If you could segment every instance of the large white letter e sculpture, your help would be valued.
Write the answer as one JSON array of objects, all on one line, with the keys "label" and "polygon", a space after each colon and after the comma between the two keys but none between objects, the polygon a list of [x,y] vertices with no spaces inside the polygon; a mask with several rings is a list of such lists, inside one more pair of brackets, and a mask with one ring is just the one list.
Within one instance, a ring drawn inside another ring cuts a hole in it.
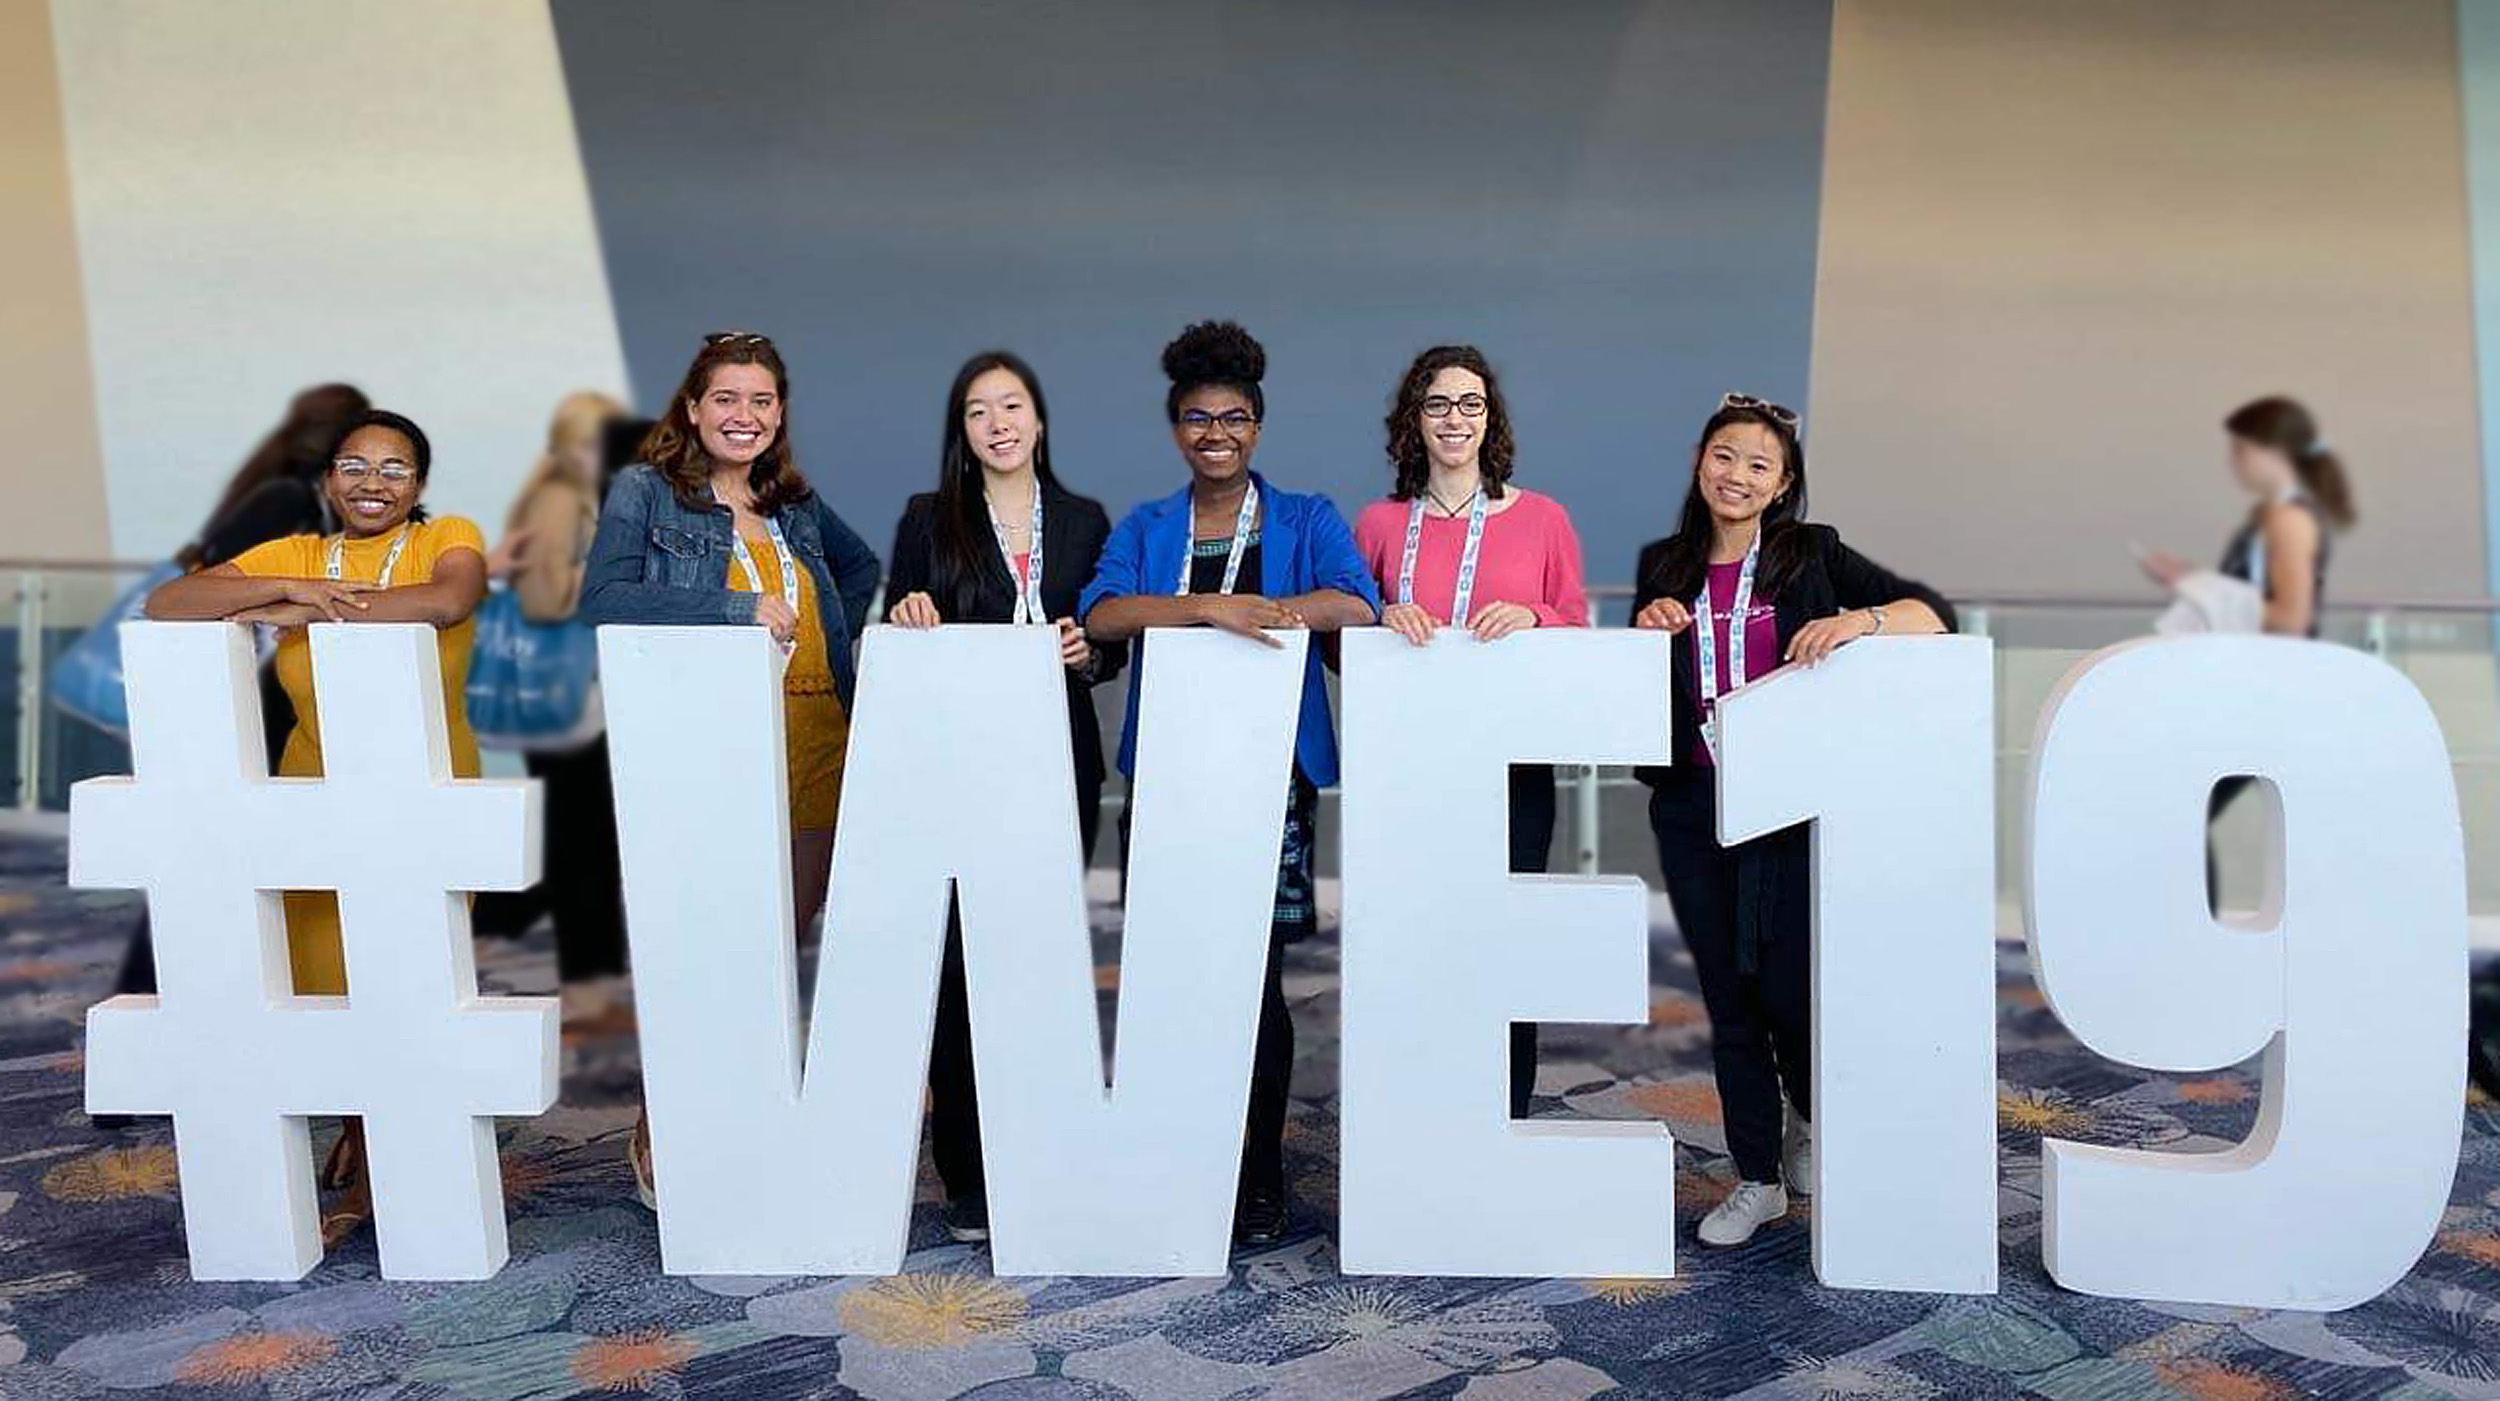
[{"label": "large white letter e sculpture", "polygon": [[1507,770],[1513,762],[1662,763],[1669,751],[1669,641],[1665,634],[1555,629],[1484,643],[1448,630],[1421,649],[1383,628],[1343,634],[1345,734],[1341,1253],[1348,1274],[1672,1276],[1674,1145],[1662,1123],[1511,1120],[1506,1100],[1509,1022],[1644,1022],[1648,1013],[1647,895],[1636,877],[1514,876],[1507,873]]},{"label": "large white letter e sculpture", "polygon": [[[314,627],[314,669],[325,715],[322,780],[269,778],[248,631],[225,623],[123,624],[135,777],[88,779],[72,791],[70,884],[147,889],[160,994],[111,998],[88,1013],[87,1108],[93,1112],[173,1115],[191,1270],[198,1279],[299,1279],[321,1259],[306,1115],[363,1115],[382,1273],[401,1279],[482,1279],[500,1268],[508,1252],[492,1117],[539,1114],[555,1100],[558,1050],[555,999],[479,997],[465,891],[521,888],[536,879],[541,809],[535,783],[452,779],[435,629],[417,624]],[[277,891],[337,890],[350,990],[346,996],[294,997]]]}]

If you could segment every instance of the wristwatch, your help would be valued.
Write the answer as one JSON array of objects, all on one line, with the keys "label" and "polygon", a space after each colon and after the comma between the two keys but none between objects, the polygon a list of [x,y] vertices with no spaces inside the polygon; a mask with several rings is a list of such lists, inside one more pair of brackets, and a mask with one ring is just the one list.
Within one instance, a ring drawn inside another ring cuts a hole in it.
[{"label": "wristwatch", "polygon": [[1883,632],[1884,618],[1884,610],[1879,606],[1869,606],[1866,611],[1874,623],[1868,635],[1879,635]]}]

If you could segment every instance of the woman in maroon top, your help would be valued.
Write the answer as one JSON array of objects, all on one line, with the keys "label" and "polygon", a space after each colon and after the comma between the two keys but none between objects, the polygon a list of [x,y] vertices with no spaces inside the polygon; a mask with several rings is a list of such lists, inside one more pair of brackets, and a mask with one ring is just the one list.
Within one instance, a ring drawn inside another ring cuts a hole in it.
[{"label": "woman in maroon top", "polygon": [[1813,664],[1861,636],[1950,632],[1952,607],[1926,586],[1900,578],[1847,547],[1829,526],[1805,523],[1806,464],[1794,411],[1746,396],[1727,395],[1702,431],[1676,534],[1642,549],[1636,573],[1635,625],[1674,633],[1675,767],[1641,772],[1653,789],[1650,817],[1677,926],[1692,955],[1712,1028],[1714,1070],[1739,1185],[1699,1226],[1704,1245],[1735,1246],[1787,1211],[1787,1190],[1811,1191],[1810,854],[1803,825],[1723,849],[1715,837],[1715,699],[1787,662]]}]

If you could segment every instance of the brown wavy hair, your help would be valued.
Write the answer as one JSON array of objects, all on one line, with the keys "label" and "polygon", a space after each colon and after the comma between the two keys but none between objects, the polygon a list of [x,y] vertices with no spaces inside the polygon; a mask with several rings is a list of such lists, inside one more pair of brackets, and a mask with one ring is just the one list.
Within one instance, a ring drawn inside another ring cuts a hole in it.
[{"label": "brown wavy hair", "polygon": [[679,503],[690,509],[704,509],[714,504],[708,489],[713,463],[688,419],[691,406],[708,390],[715,370],[727,365],[760,365],[772,374],[783,413],[773,442],[750,467],[748,482],[758,514],[771,514],[807,499],[813,491],[798,469],[790,442],[791,427],[787,370],[773,342],[759,335],[736,333],[708,340],[696,354],[683,379],[642,444],[639,455],[670,484]]},{"label": "brown wavy hair", "polygon": [[1391,498],[1407,502],[1428,488],[1430,465],[1421,424],[1423,403],[1432,380],[1442,369],[1459,368],[1475,374],[1483,383],[1487,402],[1485,435],[1479,458],[1480,475],[1487,497],[1500,500],[1514,467],[1515,443],[1496,374],[1480,351],[1468,345],[1436,346],[1419,354],[1406,373],[1386,419],[1387,454],[1395,475]]}]

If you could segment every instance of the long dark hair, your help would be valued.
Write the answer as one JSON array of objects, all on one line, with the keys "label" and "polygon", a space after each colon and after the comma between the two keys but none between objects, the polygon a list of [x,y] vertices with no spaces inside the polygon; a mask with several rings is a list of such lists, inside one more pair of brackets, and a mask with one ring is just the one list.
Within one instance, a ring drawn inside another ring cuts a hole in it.
[{"label": "long dark hair", "polygon": [[2226,430],[2231,436],[2283,453],[2330,526],[2345,530],[2357,521],[2357,511],[2347,474],[2339,458],[2328,449],[2310,411],[2296,400],[2275,395],[2245,404],[2223,420]]},{"label": "long dark hair", "polygon": [[1483,382],[1486,405],[1484,438],[1480,449],[1479,472],[1486,496],[1500,500],[1513,470],[1515,447],[1505,402],[1493,370],[1479,350],[1469,345],[1436,346],[1418,355],[1405,375],[1386,420],[1388,456],[1395,475],[1391,498],[1408,502],[1426,489],[1431,469],[1419,419],[1431,381],[1442,369],[1457,368],[1472,372]]},{"label": "long dark hair", "polygon": [[[336,383],[311,387],[295,395],[282,421],[263,439],[229,481],[208,516],[200,538],[212,536],[231,511],[267,483],[292,478],[312,488],[317,499],[338,437],[337,426],[370,409],[369,399],[353,385]],[[196,539],[178,551],[177,560],[187,568],[204,562],[200,541]]]},{"label": "long dark hair", "polygon": [[964,424],[964,407],[973,381],[994,369],[1014,374],[1027,392],[1040,433],[1031,447],[1036,492],[1047,498],[1060,492],[1049,458],[1048,411],[1041,385],[1028,363],[1002,348],[981,352],[963,362],[947,395],[939,478],[931,531],[931,595],[948,603],[946,616],[959,622],[970,617],[980,585],[986,579],[1013,584],[999,555],[983,488],[985,469],[970,445]]},{"label": "long dark hair", "polygon": [[1724,428],[1739,424],[1756,424],[1770,431],[1780,444],[1789,474],[1789,486],[1764,512],[1759,523],[1761,549],[1756,582],[1765,596],[1774,596],[1795,572],[1803,553],[1803,525],[1807,506],[1807,469],[1804,448],[1794,425],[1761,405],[1723,404],[1705,423],[1695,446],[1679,520],[1650,582],[1660,592],[1680,600],[1695,596],[1704,584],[1714,533],[1713,520],[1699,486],[1699,466],[1712,438]]},{"label": "long dark hair", "polygon": [[641,446],[641,458],[669,483],[679,503],[691,509],[704,509],[714,504],[708,489],[713,463],[687,418],[687,409],[709,389],[714,372],[724,365],[762,365],[773,377],[782,413],[773,443],[752,463],[747,478],[757,514],[768,515],[808,498],[812,490],[797,468],[792,448],[788,377],[784,362],[769,338],[741,332],[707,338]]}]

